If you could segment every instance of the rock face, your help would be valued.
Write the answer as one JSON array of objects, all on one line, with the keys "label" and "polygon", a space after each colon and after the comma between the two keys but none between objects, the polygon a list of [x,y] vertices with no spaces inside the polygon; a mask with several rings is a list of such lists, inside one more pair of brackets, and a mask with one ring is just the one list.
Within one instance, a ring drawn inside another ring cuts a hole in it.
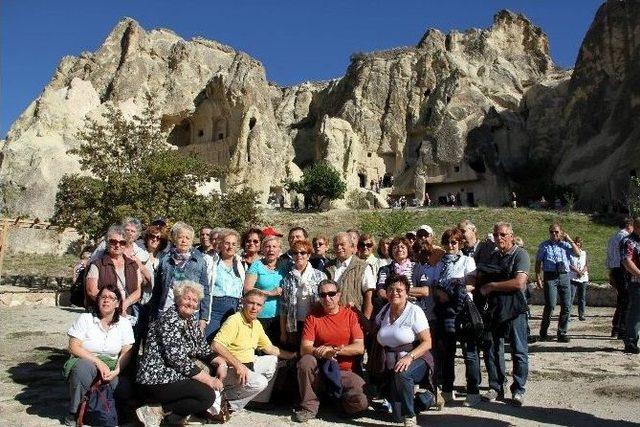
[{"label": "rock face", "polygon": [[57,184],[63,173],[79,171],[77,160],[65,152],[78,143],[75,136],[87,118],[98,118],[109,103],[132,115],[142,110],[147,94],[152,94],[164,128],[170,132],[169,142],[185,152],[196,153],[212,163],[229,165],[230,172],[221,183],[222,190],[246,185],[261,191],[264,202],[286,177],[298,178],[304,166],[326,159],[342,173],[350,189],[370,186],[371,181],[393,181],[392,194],[413,196],[421,202],[427,192],[434,202],[448,193],[458,193],[463,203],[499,205],[506,200],[508,192],[535,176],[566,185],[588,182],[592,185],[580,192],[582,203],[593,203],[594,188],[609,200],[625,189],[618,185],[606,192],[609,175],[622,181],[639,162],[632,145],[638,134],[640,63],[640,19],[638,2],[609,1],[601,7],[582,47],[574,73],[557,69],[550,59],[546,35],[524,16],[503,10],[495,15],[492,27],[445,34],[429,29],[416,46],[353,56],[344,77],[334,81],[307,83],[282,89],[266,81],[264,66],[246,54],[204,38],[186,41],[166,29],[146,31],[130,18],[119,22],[98,51],[64,58],[43,93],[31,104],[9,130],[0,159],[1,208],[46,219],[52,214]]}]

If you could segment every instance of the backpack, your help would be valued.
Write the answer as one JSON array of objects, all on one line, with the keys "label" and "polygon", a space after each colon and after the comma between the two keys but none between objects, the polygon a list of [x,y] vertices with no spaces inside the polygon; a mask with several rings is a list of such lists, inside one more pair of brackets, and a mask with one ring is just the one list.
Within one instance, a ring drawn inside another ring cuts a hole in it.
[{"label": "backpack", "polygon": [[71,286],[70,291],[70,298],[69,300],[72,305],[79,307],[85,307],[85,280],[90,266],[86,266],[78,270],[78,273],[76,279]]},{"label": "backpack", "polygon": [[77,425],[81,426],[85,425],[110,427],[118,425],[118,418],[116,410],[114,394],[113,390],[108,382],[103,382],[98,375],[83,398],[77,413]]}]

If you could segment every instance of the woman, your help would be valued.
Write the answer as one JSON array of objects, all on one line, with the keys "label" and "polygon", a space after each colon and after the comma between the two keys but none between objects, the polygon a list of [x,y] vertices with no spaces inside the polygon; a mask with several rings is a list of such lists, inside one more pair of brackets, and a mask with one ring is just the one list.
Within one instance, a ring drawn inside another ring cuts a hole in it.
[{"label": "woman", "polygon": [[131,324],[127,318],[121,316],[123,301],[122,294],[115,284],[105,284],[96,295],[93,313],[82,313],[68,331],[69,339],[69,352],[72,356],[64,365],[65,376],[68,380],[70,399],[69,411],[64,421],[66,425],[76,425],[76,414],[83,397],[97,375],[114,389],[117,398],[122,398],[122,387],[118,376],[127,365],[132,355],[131,349],[134,342],[133,330]]},{"label": "woman", "polygon": [[[172,414],[173,419],[167,419],[167,423],[183,425],[189,415],[202,413],[211,408],[216,398],[223,388],[222,381],[226,375],[227,365],[221,357],[216,357],[207,343],[197,322],[197,311],[204,294],[201,284],[188,280],[175,282],[173,287],[174,305],[163,312],[150,329],[138,368],[136,378],[147,403],[162,405],[160,406],[142,406],[135,411],[139,419],[145,426],[159,426],[165,415]],[[215,366],[216,377],[212,376],[196,364],[196,360]]]},{"label": "woman", "polygon": [[222,229],[218,234],[216,240],[218,244],[218,255],[215,259],[212,270],[211,287],[211,316],[205,332],[205,337],[210,343],[228,316],[237,312],[242,294],[243,284],[245,280],[245,270],[240,259],[237,255],[239,236],[238,232],[232,229]]},{"label": "woman", "polygon": [[574,301],[577,297],[578,312],[579,320],[582,321],[586,320],[585,316],[586,300],[586,290],[589,283],[587,254],[582,245],[582,240],[579,236],[574,238],[575,243],[581,251],[579,256],[571,255],[570,260],[570,273],[569,271],[570,282],[572,286],[572,294],[573,296],[571,306],[573,306]]},{"label": "woman", "polygon": [[201,253],[193,249],[194,229],[189,225],[183,222],[176,222],[171,229],[170,234],[172,245],[166,256],[161,258],[156,275],[151,301],[151,320],[157,319],[160,314],[174,306],[174,287],[176,283],[185,280],[190,280],[200,284],[204,291],[204,298],[201,302],[198,314],[200,328],[204,329],[210,317],[211,305],[209,296],[208,275],[206,262]]},{"label": "woman", "polygon": [[328,248],[328,240],[326,236],[320,235],[316,235],[312,240],[313,252],[311,257],[310,262],[313,268],[321,271],[325,271],[324,270],[329,261],[326,255]]},{"label": "woman", "polygon": [[[414,408],[414,385],[422,383],[425,378],[433,372],[433,360],[430,355],[431,343],[429,324],[423,310],[418,306],[408,301],[410,286],[409,281],[405,275],[392,274],[385,280],[385,288],[388,302],[377,316],[375,321],[379,328],[376,337],[377,342],[384,348],[384,360],[385,378],[389,379],[390,389],[387,394],[396,422],[402,422],[406,425],[416,425],[416,412]],[[427,399],[427,409],[435,402],[435,397],[429,390],[425,395]]]},{"label": "woman", "polygon": [[153,268],[154,273],[158,270],[160,259],[160,254],[166,249],[168,240],[165,232],[161,226],[150,225],[144,232],[144,238],[145,248],[149,254],[150,258],[150,262]]},{"label": "woman", "polygon": [[359,238],[357,245],[357,251],[356,253],[359,258],[366,261],[369,266],[371,266],[375,278],[378,274],[378,271],[380,267],[378,258],[374,255],[375,249],[375,243],[372,236],[369,234],[362,234]]},{"label": "woman", "polygon": [[284,277],[282,281],[282,295],[280,301],[280,343],[292,348],[299,349],[302,327],[307,314],[317,301],[318,284],[327,278],[326,274],[312,267],[309,261],[312,249],[311,244],[306,240],[294,242],[291,248],[291,253],[294,259],[294,266]]},{"label": "woman", "polygon": [[379,269],[377,284],[378,303],[377,304],[379,309],[387,298],[385,287],[386,279],[390,276],[396,274],[406,276],[410,284],[409,296],[416,298],[416,304],[420,306],[424,311],[428,319],[433,318],[433,305],[432,291],[428,285],[428,281],[421,264],[411,261],[412,251],[410,241],[403,237],[399,237],[392,240],[389,247],[389,251],[392,257],[391,263]]},{"label": "woman", "polygon": [[[438,339],[438,362],[442,367],[442,393],[444,400],[448,403],[455,400],[453,389],[455,377],[455,356],[457,339],[455,325],[456,318],[463,309],[465,302],[475,285],[476,266],[473,258],[463,255],[461,251],[462,233],[458,228],[446,229],[442,236],[441,243],[446,253],[436,266],[437,276],[435,291],[436,335]],[[464,406],[474,406],[480,402],[479,388],[480,376],[479,358],[477,346],[474,340],[462,341],[465,361],[467,385],[467,395]]]},{"label": "woman", "polygon": [[281,252],[280,239],[275,236],[268,236],[262,242],[262,259],[254,263],[247,272],[244,284],[244,291],[245,293],[254,287],[262,291],[268,297],[258,317],[267,335],[273,343],[278,343],[280,338],[280,324],[278,308],[278,300],[282,292],[281,283],[286,271],[277,268],[277,262]]},{"label": "woman", "polygon": [[377,247],[377,255],[379,264],[379,268],[380,268],[391,263],[391,260],[389,252],[389,247],[392,239],[388,237],[382,237],[379,241]]},{"label": "woman", "polygon": [[86,307],[95,306],[99,289],[109,284],[114,285],[120,294],[120,309],[123,316],[128,317],[133,326],[137,323],[138,309],[133,307],[140,299],[142,294],[141,285],[143,280],[139,265],[136,261],[124,255],[125,246],[127,242],[124,229],[121,225],[112,225],[107,232],[106,239],[107,246],[105,254],[91,263],[86,278]]},{"label": "woman", "polygon": [[241,239],[243,251],[242,263],[246,272],[252,264],[260,258],[260,244],[263,237],[261,230],[256,228],[251,228],[243,234]]}]

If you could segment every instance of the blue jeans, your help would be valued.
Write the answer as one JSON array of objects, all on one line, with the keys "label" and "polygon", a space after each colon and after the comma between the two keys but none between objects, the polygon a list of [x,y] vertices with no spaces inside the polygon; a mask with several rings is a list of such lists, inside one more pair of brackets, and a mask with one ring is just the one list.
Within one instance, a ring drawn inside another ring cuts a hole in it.
[{"label": "blue jeans", "polygon": [[428,370],[426,363],[423,358],[416,358],[410,365],[406,371],[402,372],[395,372],[391,371],[393,378],[390,385],[390,396],[389,400],[391,404],[394,416],[397,420],[401,421],[403,417],[413,417],[416,415],[414,409],[414,385],[418,384],[422,381]]},{"label": "blue jeans", "polygon": [[480,361],[478,344],[475,340],[461,341],[465,364],[466,384],[466,390],[467,394],[479,394],[479,385],[481,381]]},{"label": "blue jeans", "polygon": [[[511,393],[525,393],[525,386],[528,376],[528,365],[527,314],[523,313],[509,322],[508,329],[508,337],[511,349],[513,368],[513,382],[511,386]],[[492,336],[485,343],[485,358],[490,388],[502,393],[504,381],[506,374],[504,358],[504,338]]]},{"label": "blue jeans", "polygon": [[640,329],[640,283],[629,283],[628,294],[628,301],[626,321],[627,333],[625,340],[625,345],[628,347],[636,347],[638,344]]},{"label": "blue jeans", "polygon": [[239,298],[231,297],[216,297],[212,297],[211,312],[211,316],[204,333],[208,343],[211,342],[226,319],[228,317],[238,311]]},{"label": "blue jeans", "polygon": [[[455,359],[457,339],[456,334],[446,333],[441,333],[440,351],[438,357],[442,372],[442,392],[452,392],[455,379]],[[468,394],[478,394],[481,377],[477,344],[474,340],[468,342],[462,341],[462,349],[465,362],[466,384],[466,390]]]},{"label": "blue jeans", "polygon": [[588,282],[571,281],[572,289],[572,307],[574,303],[577,300],[578,310],[578,314],[580,318],[584,317],[585,313],[586,303],[586,290],[588,286]]},{"label": "blue jeans", "polygon": [[544,278],[544,291],[545,303],[540,330],[540,336],[546,336],[558,297],[559,297],[561,309],[558,323],[557,336],[566,335],[568,327],[572,296],[571,286],[568,274],[562,273],[550,279]]}]

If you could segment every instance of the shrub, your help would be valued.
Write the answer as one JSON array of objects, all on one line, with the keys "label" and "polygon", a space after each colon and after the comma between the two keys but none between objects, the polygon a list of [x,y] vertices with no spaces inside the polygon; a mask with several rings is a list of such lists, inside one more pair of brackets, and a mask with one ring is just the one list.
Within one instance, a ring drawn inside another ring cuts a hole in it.
[{"label": "shrub", "polygon": [[357,189],[354,189],[348,193],[346,200],[346,205],[351,209],[356,209],[354,210],[363,209],[368,209],[370,206],[367,200],[365,193]]}]

